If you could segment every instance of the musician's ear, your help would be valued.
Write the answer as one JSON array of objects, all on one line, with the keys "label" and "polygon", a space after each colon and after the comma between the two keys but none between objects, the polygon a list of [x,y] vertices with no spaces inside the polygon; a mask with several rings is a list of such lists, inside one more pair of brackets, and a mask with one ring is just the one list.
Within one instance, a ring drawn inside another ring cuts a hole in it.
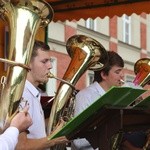
[{"label": "musician's ear", "polygon": [[107,76],[105,72],[101,71],[100,73],[100,77],[101,76],[103,80],[105,80]]}]

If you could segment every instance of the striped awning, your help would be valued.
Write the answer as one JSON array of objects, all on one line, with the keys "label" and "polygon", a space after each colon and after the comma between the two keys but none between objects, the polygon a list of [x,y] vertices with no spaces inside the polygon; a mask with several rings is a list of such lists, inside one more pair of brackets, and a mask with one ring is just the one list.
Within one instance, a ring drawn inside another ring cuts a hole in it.
[{"label": "striped awning", "polygon": [[98,17],[103,18],[107,16],[112,17],[116,15],[118,16],[122,16],[124,14],[130,15],[134,13],[139,14],[140,14],[143,12],[148,13],[146,14],[150,13],[150,0],[46,0],[52,7],[54,10],[54,21],[63,21],[68,20],[70,21],[74,20],[78,20],[82,18],[85,19],[90,18],[94,19]]}]

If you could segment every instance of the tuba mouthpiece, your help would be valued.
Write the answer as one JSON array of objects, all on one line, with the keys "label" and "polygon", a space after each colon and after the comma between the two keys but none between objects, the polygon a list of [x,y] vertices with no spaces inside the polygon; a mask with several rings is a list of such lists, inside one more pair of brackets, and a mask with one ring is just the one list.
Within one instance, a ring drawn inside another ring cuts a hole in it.
[{"label": "tuba mouthpiece", "polygon": [[123,85],[125,82],[122,78],[120,81]]},{"label": "tuba mouthpiece", "polygon": [[48,78],[55,78],[55,77],[50,71],[47,75]]}]

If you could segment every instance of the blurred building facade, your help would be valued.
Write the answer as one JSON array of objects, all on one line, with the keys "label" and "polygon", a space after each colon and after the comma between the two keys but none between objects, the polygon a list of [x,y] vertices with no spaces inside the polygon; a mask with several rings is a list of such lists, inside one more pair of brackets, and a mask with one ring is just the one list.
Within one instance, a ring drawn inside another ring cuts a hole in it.
[{"label": "blurred building facade", "polygon": [[[141,58],[146,58],[150,57],[150,15],[143,13],[140,15],[132,14],[134,15],[128,16],[124,15],[121,17],[114,16],[113,18],[108,18],[110,17],[92,19],[90,18],[86,20],[82,19],[78,21],[72,20],[74,21],[56,22],[51,22],[48,27],[47,32],[47,41],[51,48],[52,52],[51,51],[52,57],[52,63],[53,67],[51,71],[56,77],[62,78],[68,66],[71,59],[68,54],[66,48],[66,43],[68,38],[76,34],[80,34],[92,37],[98,41],[104,46],[106,50],[111,50],[115,51],[124,59],[125,65],[125,81],[133,81],[135,76],[134,71],[134,66],[135,62]],[[93,72],[88,70],[82,76],[76,85],[76,88],[80,90],[81,89],[87,86],[92,82],[93,76]],[[54,79],[50,79],[47,85],[47,94],[53,96],[58,88],[59,82]]]}]

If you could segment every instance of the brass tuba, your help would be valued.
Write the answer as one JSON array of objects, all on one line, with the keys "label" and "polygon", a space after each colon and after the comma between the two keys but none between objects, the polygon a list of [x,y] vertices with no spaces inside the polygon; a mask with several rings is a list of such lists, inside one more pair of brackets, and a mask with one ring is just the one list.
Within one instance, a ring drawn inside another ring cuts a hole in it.
[{"label": "brass tuba", "polygon": [[135,85],[139,85],[143,87],[150,81],[150,59],[148,58],[141,58],[143,59],[139,59],[135,64],[134,67],[134,71],[136,75],[136,76],[133,82]]},{"label": "brass tuba", "polygon": [[[143,59],[139,59],[135,64],[134,67],[134,71],[136,75],[136,76],[133,82],[135,85],[141,85],[139,86],[144,87],[145,85],[150,83],[150,59],[148,58],[141,58]],[[143,148],[141,149],[145,150],[148,150],[150,145],[150,139],[149,134],[146,141],[146,142]]]},{"label": "brass tuba", "polygon": [[[73,105],[75,104],[72,102],[72,97],[74,97],[75,85],[83,73],[88,69],[95,70],[95,71],[103,68],[108,60],[107,52],[103,46],[97,41],[96,40],[86,36],[82,35],[75,35],[71,37],[70,37],[67,42],[66,44],[66,48],[69,55],[72,58],[70,63],[63,77],[63,80],[67,81],[65,82],[61,82],[56,94],[51,110],[48,126],[48,135],[60,124],[61,124],[61,120],[65,120],[65,122],[69,121],[71,116],[72,110],[66,115],[66,111],[67,111],[71,110],[66,106],[69,106],[68,102],[69,103]],[[54,134],[51,134],[51,136],[49,136],[49,139],[53,138],[51,137],[63,128],[63,124],[59,126],[62,126],[57,129],[59,130],[55,130]],[[68,85],[70,83],[72,86]]]},{"label": "brass tuba", "polygon": [[22,93],[23,91],[26,78],[29,67],[28,67],[30,60],[33,46],[37,30],[41,25],[41,27],[45,27],[52,20],[53,16],[53,11],[51,7],[48,3],[43,0],[0,0],[0,15],[3,20],[7,22],[9,30],[9,41],[8,46],[9,44],[8,53],[8,59],[6,59],[0,58],[0,61],[8,64],[7,72],[6,83],[4,87],[1,92],[0,103],[0,129],[3,130],[9,120],[13,117],[15,111],[15,113],[16,113],[18,109],[19,103],[22,97]]}]

